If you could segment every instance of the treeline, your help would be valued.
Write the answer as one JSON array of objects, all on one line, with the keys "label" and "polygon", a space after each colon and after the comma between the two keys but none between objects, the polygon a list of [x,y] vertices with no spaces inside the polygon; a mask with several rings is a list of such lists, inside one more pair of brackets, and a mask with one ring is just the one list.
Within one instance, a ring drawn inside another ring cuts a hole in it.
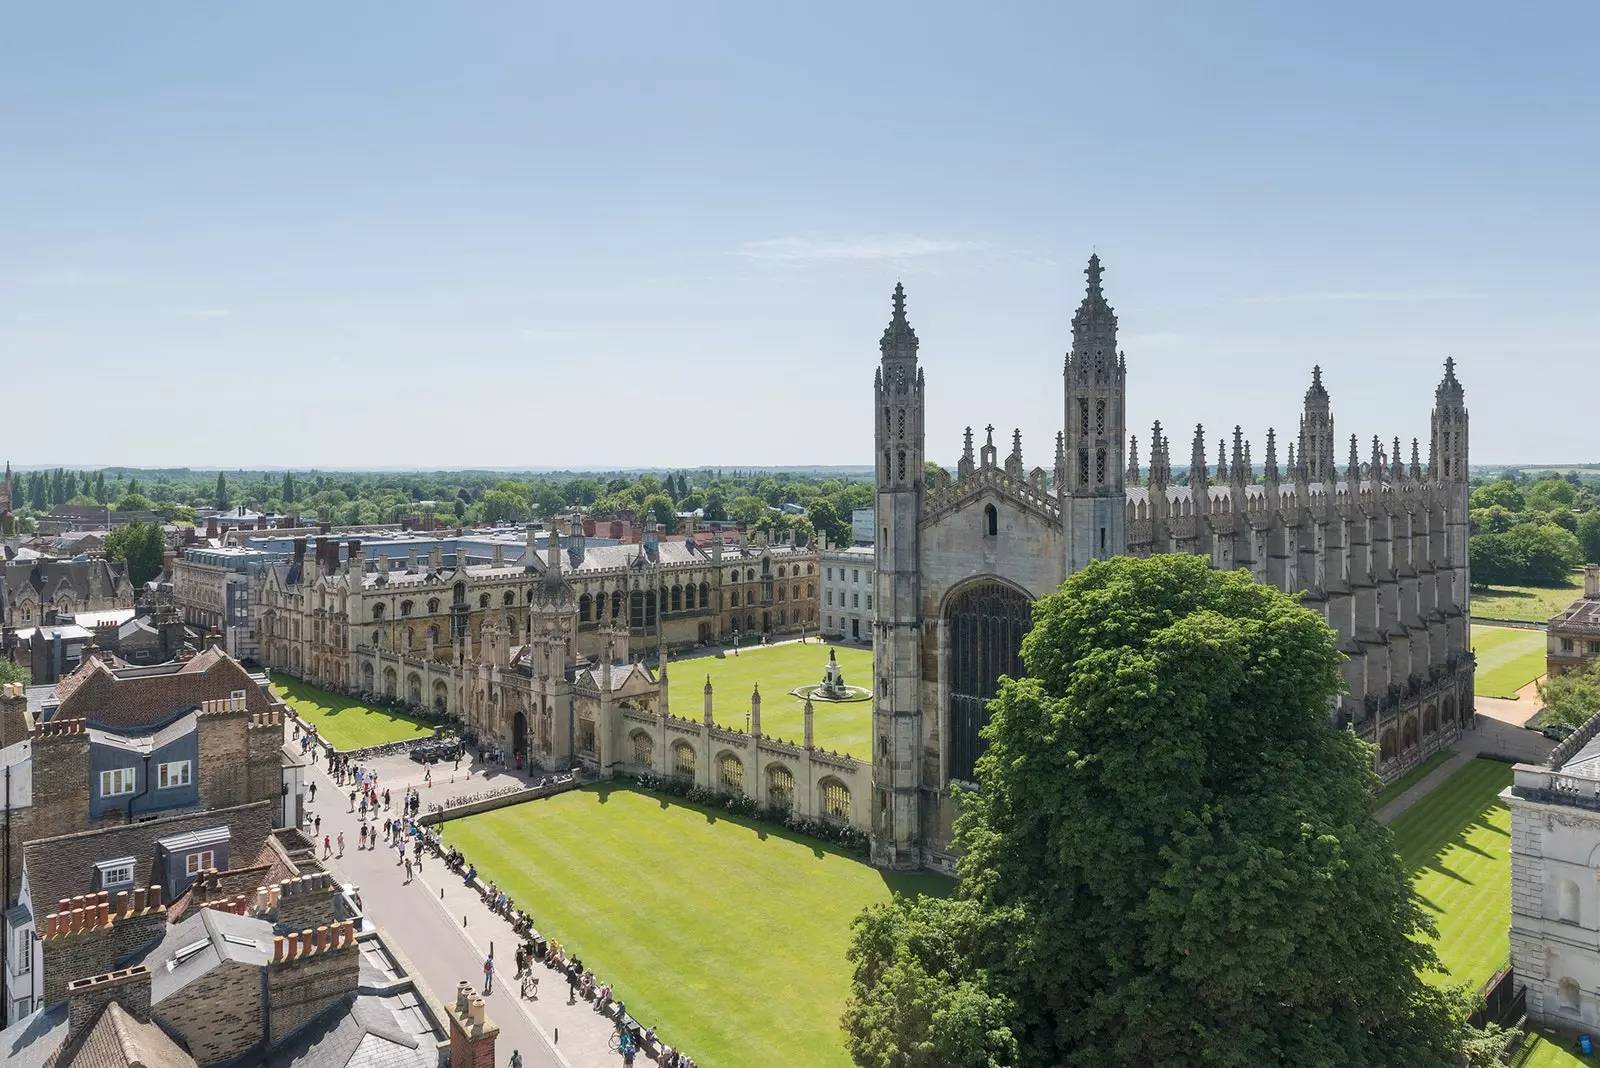
[{"label": "treeline", "polygon": [[1536,480],[1512,471],[1500,479],[1475,487],[1470,498],[1472,579],[1476,585],[1504,585],[1560,586],[1566,582],[1572,569],[1585,561],[1600,562],[1600,481],[1573,473],[1544,475]]},{"label": "treeline", "polygon": [[242,508],[269,513],[299,512],[302,516],[344,525],[398,522],[404,516],[432,517],[440,522],[473,526],[545,518],[575,506],[592,515],[661,524],[675,533],[680,513],[701,512],[705,519],[736,522],[795,534],[804,543],[820,530],[835,542],[850,542],[852,510],[872,506],[873,490],[868,482],[825,472],[728,471],[709,468],[648,473],[364,472],[238,472],[138,471],[126,469],[36,471],[19,477],[18,512],[25,521],[63,505],[103,505],[119,511],[153,511],[168,522],[194,522],[197,508]]}]

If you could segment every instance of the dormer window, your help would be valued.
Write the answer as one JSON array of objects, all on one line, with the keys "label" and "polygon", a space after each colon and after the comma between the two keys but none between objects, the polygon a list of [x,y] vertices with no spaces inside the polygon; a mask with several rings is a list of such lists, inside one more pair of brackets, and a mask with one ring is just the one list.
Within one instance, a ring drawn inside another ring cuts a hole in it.
[{"label": "dormer window", "polygon": [[103,890],[112,890],[132,886],[134,879],[134,871],[136,862],[134,857],[124,857],[111,860],[103,861],[96,864],[97,888]]}]

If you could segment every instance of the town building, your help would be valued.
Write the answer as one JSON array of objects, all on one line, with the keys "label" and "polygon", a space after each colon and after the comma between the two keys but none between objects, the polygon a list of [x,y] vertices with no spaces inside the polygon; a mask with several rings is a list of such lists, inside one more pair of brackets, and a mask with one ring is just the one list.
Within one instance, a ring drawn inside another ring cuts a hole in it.
[{"label": "town building", "polygon": [[1501,794],[1511,815],[1511,885],[1510,962],[1518,984],[1526,991],[1527,1014],[1533,1024],[1588,1031],[1600,1026],[1600,882],[1595,873],[1600,851],[1600,716],[1595,716],[1555,748],[1545,765],[1516,764],[1512,785]]},{"label": "town building", "polygon": [[1468,414],[1452,360],[1434,394],[1426,467],[1413,437],[1408,464],[1398,437],[1391,447],[1375,438],[1364,457],[1353,435],[1340,471],[1329,392],[1315,368],[1284,464],[1275,430],[1268,430],[1259,469],[1238,426],[1209,467],[1205,429],[1196,426],[1187,475],[1180,482],[1160,422],[1152,429],[1145,471],[1124,421],[1129,375],[1138,369],[1117,346],[1117,319],[1103,292],[1100,260],[1092,255],[1063,373],[1063,429],[1056,434],[1051,467],[1026,464],[1019,430],[1002,460],[991,428],[977,451],[969,428],[957,470],[927,477],[924,423],[929,388],[898,284],[874,382],[876,510],[873,860],[886,867],[951,866],[951,783],[971,781],[998,678],[1022,673],[1020,645],[1031,624],[1031,603],[1095,560],[1176,552],[1206,556],[1217,569],[1243,568],[1323,614],[1337,635],[1348,692],[1330,711],[1330,721],[1376,744],[1378,773],[1391,779],[1450,743],[1473,711],[1473,661],[1468,642]]},{"label": "town building", "polygon": [[230,546],[212,547],[192,546],[183,548],[171,564],[171,580],[176,605],[185,622],[207,632],[223,635],[226,650],[235,658],[256,660],[258,651],[252,619],[252,586],[257,575],[277,561],[274,555],[260,549]]},{"label": "town building", "polygon": [[833,547],[824,543],[818,557],[822,575],[822,633],[829,637],[868,642],[872,639],[875,550],[872,546]]},{"label": "town building", "polygon": [[98,557],[68,560],[38,557],[26,560],[17,560],[0,565],[0,624],[12,628],[54,623],[81,613],[133,608],[136,592],[126,578],[123,564]]},{"label": "town building", "polygon": [[1550,618],[1547,625],[1547,673],[1552,677],[1569,671],[1582,669],[1600,657],[1600,565],[1590,564],[1585,568],[1584,594],[1560,613]]},{"label": "town building", "polygon": [[[284,750],[281,702],[264,682],[214,647],[187,658],[150,667],[115,666],[100,656],[89,656],[81,668],[52,687],[9,684],[0,693],[0,759],[5,785],[0,857],[6,889],[2,956],[19,963],[11,954],[40,931],[39,919],[65,897],[134,885],[161,885],[170,898],[180,893],[197,873],[232,856],[255,856],[273,826],[299,826],[300,799],[285,790],[284,764],[295,762]],[[48,973],[31,970],[26,986],[9,986],[6,1006],[45,996]],[[1,967],[9,984],[21,973]]]},{"label": "town building", "polygon": [[60,535],[76,531],[105,531],[136,522],[160,525],[163,521],[158,514],[150,510],[115,511],[106,505],[59,505],[37,520],[37,532],[42,536]]}]

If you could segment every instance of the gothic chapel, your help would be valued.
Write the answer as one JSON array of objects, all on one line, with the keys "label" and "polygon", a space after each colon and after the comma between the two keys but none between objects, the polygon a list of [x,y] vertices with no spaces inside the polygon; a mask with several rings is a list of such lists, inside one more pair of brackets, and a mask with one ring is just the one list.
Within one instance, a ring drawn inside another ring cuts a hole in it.
[{"label": "gothic chapel", "polygon": [[1344,468],[1336,467],[1334,423],[1320,368],[1314,368],[1297,432],[1281,467],[1275,431],[1269,429],[1259,470],[1238,426],[1208,467],[1206,433],[1196,425],[1185,483],[1174,480],[1168,439],[1158,421],[1152,429],[1145,473],[1125,424],[1126,358],[1116,347],[1117,318],[1103,295],[1101,262],[1092,255],[1064,369],[1064,430],[1057,435],[1054,469],[1024,469],[1019,431],[1005,460],[999,460],[991,426],[975,457],[970,427],[956,473],[925,474],[925,383],[901,285],[896,286],[874,385],[878,613],[874,626],[873,861],[888,868],[951,867],[952,781],[970,781],[983,744],[979,736],[1000,674],[1020,675],[1019,645],[1031,624],[1030,605],[1094,560],[1175,552],[1208,556],[1214,567],[1251,570],[1256,580],[1302,596],[1338,634],[1348,692],[1330,711],[1330,721],[1378,745],[1379,774],[1392,779],[1453,740],[1473,709],[1473,662],[1468,643],[1468,415],[1451,360],[1435,393],[1426,469],[1415,437],[1406,463],[1400,439],[1372,441],[1365,460],[1353,435]]}]

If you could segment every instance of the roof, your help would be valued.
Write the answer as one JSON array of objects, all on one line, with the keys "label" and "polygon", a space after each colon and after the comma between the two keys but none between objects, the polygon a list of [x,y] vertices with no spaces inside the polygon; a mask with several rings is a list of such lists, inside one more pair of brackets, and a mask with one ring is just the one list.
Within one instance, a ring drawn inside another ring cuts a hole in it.
[{"label": "roof", "polygon": [[46,601],[53,599],[59,589],[64,587],[78,598],[86,600],[92,597],[111,597],[121,587],[131,603],[132,591],[126,582],[122,563],[103,560],[68,560],[42,558],[10,561],[0,568],[0,584],[6,588],[3,598],[15,602],[31,591],[31,600]]},{"label": "roof", "polygon": [[402,997],[363,993],[357,996],[346,1011],[341,1007],[327,1012],[292,1036],[264,1060],[270,1068],[436,1068],[438,1057],[436,1041],[431,1034],[425,1043],[401,1023]]},{"label": "roof", "polygon": [[194,1068],[197,1062],[185,1052],[156,1023],[139,1021],[124,1011],[119,1003],[113,1001],[108,1004],[71,1058],[61,1063],[60,1068]]},{"label": "roof", "polygon": [[1548,628],[1553,631],[1576,631],[1586,633],[1600,633],[1600,598],[1583,597],[1575,601],[1559,614],[1548,621]]},{"label": "roof", "polygon": [[251,677],[246,669],[217,646],[186,661],[150,666],[115,669],[94,658],[57,683],[56,691],[61,703],[55,718],[82,718],[95,725],[122,728],[160,723],[180,712],[198,707],[204,700],[227,699],[234,691],[245,691],[246,710],[253,713],[271,710],[277,703]]},{"label": "roof", "polygon": [[201,908],[178,924],[170,925],[160,943],[144,957],[143,962],[151,971],[151,1003],[153,1008],[225,962],[257,968],[265,966],[272,956],[273,924],[265,919],[237,915],[210,908]]},{"label": "roof", "polygon": [[23,848],[23,860],[28,874],[31,901],[36,918],[54,910],[59,900],[92,891],[96,863],[110,858],[132,856],[140,862],[135,872],[136,886],[166,881],[154,874],[157,843],[161,838],[185,831],[199,831],[225,824],[231,830],[230,857],[235,850],[242,856],[255,856],[271,831],[277,797],[230,808],[205,810],[28,841]]},{"label": "roof", "polygon": [[47,1068],[56,1056],[68,1037],[68,1002],[64,998],[49,1007],[35,1012],[15,1022],[0,1033],[0,1062],[8,1068]]}]

